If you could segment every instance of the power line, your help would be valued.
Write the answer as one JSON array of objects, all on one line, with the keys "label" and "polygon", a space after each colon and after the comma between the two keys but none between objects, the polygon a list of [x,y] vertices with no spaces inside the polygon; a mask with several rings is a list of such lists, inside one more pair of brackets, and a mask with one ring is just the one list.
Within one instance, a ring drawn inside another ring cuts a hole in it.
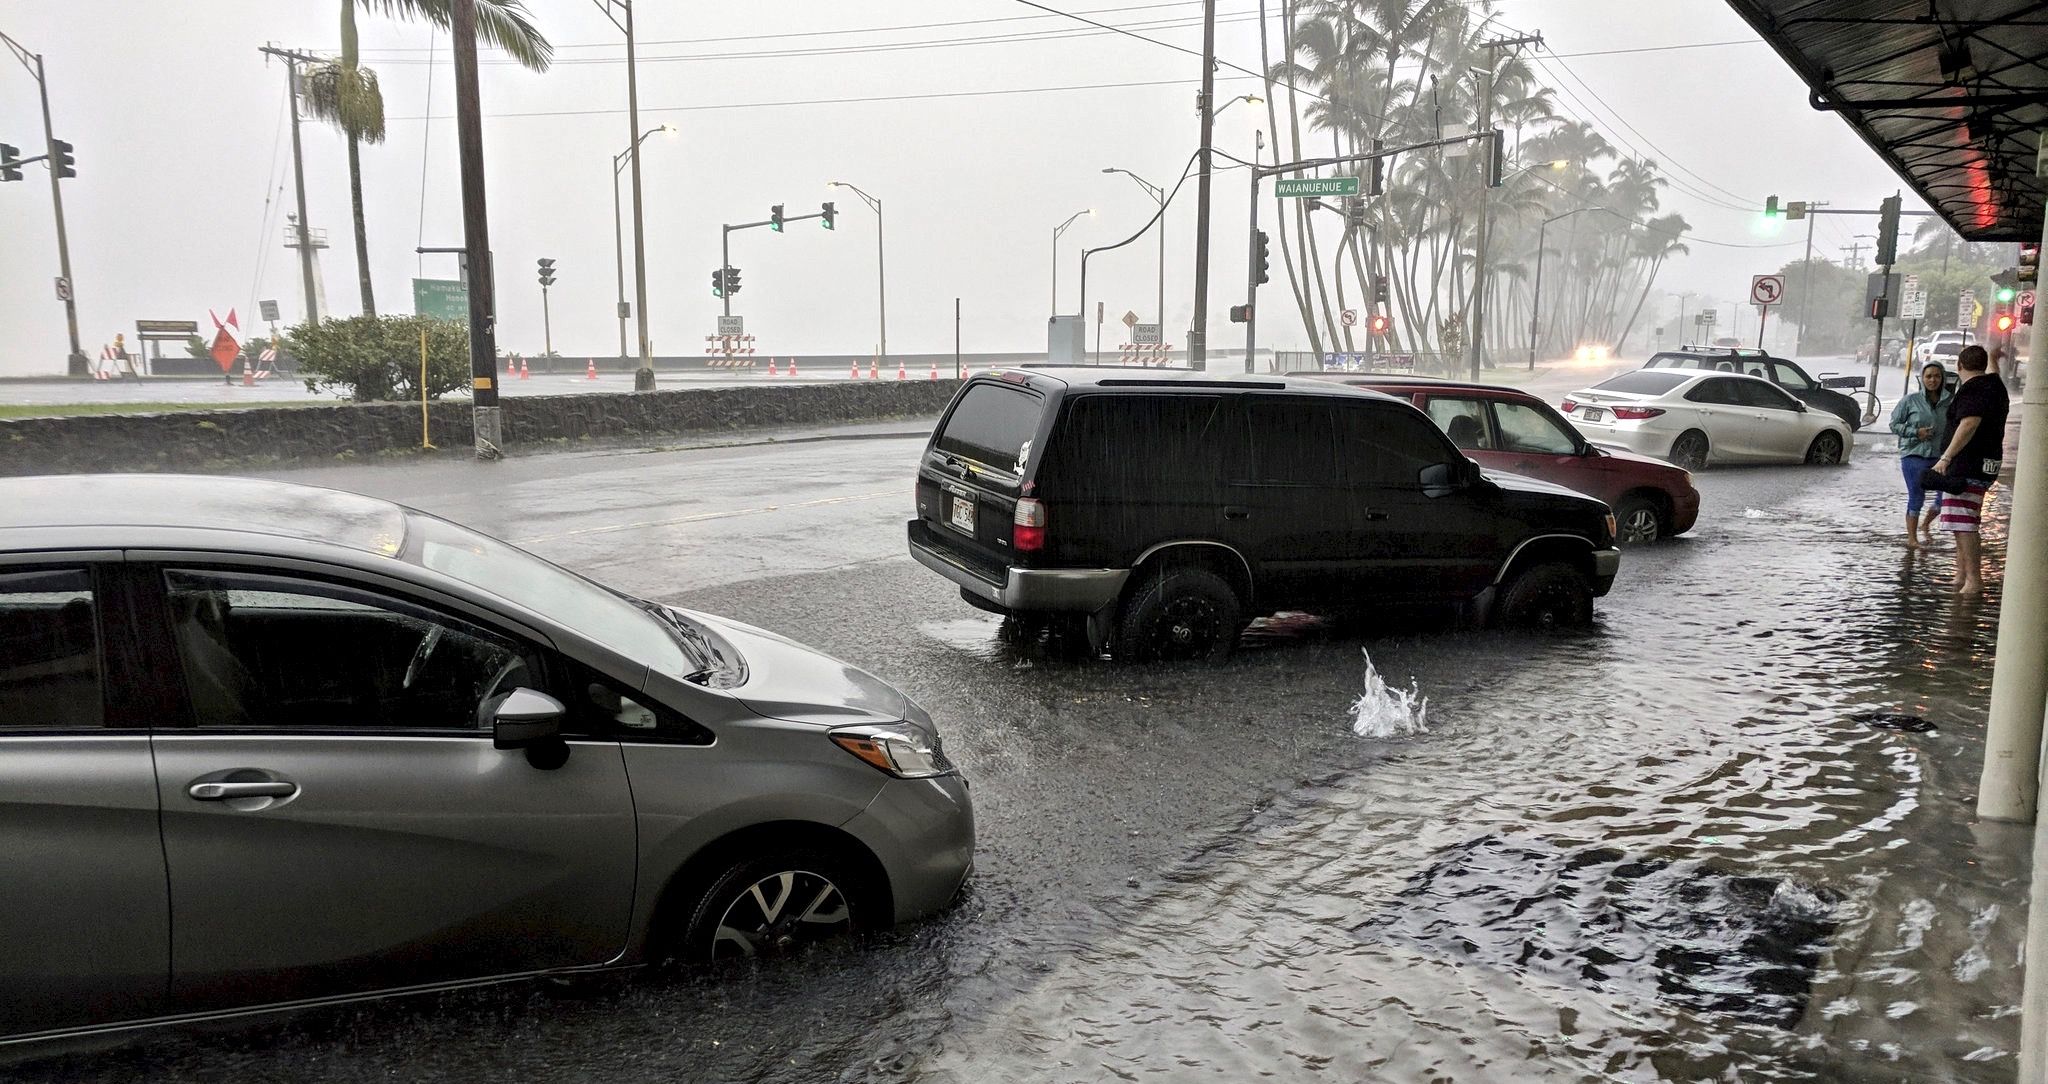
[{"label": "power line", "polygon": [[[1031,30],[971,37],[933,38],[908,41],[842,45],[815,45],[792,48],[706,53],[638,55],[637,62],[643,64],[655,63],[751,60],[865,54],[980,45],[1031,43],[1103,36],[1105,30],[1064,28]],[[1172,30],[1198,27],[1201,20],[1176,19],[1142,20],[1119,25],[1116,29]],[[554,60],[553,67],[625,64],[624,55]],[[1218,23],[1238,23],[1256,20],[1256,11],[1219,16]],[[377,61],[379,66],[421,65],[431,61],[407,58]],[[508,58],[481,61],[488,65],[513,65],[519,62]]]},{"label": "power line", "polygon": [[[1191,85],[1199,83],[1199,79],[1169,79],[1114,83],[1084,84],[889,95],[659,107],[642,107],[642,113],[671,113],[766,108],[1001,96],[1078,91]],[[616,115],[627,113],[624,108],[563,110],[483,114],[492,119]],[[410,121],[451,120],[453,115],[426,116],[387,117],[394,122]],[[1217,81],[1240,81],[1251,76],[1221,76]]]},{"label": "power line", "polygon": [[[1178,52],[1202,58],[1201,51],[1175,45],[1086,18],[1078,14],[1049,7],[1034,0],[1015,0],[1026,6],[1079,21],[1088,25],[1106,29]],[[1292,92],[1329,105],[1329,99],[1280,80],[1270,80],[1271,85],[1284,87]],[[1230,69],[1251,77],[1267,81],[1267,76],[1218,57],[1213,61],[1217,66]],[[1373,121],[1385,118],[1372,117]]]},{"label": "power line", "polygon": [[1647,230],[1683,243],[1698,243],[1718,247],[1736,249],[1771,249],[1803,244],[1803,239],[1783,242],[1761,243],[1741,243],[1720,241],[1689,234],[1675,234],[1654,227],[1632,216],[1624,214],[1602,204],[1596,203],[1557,184],[1539,173],[1532,172],[1526,175],[1556,190],[1575,202],[1589,209],[1601,210]]},{"label": "power line", "polygon": [[[668,45],[695,45],[739,41],[769,40],[948,28],[952,27],[1048,19],[1056,15],[1040,14],[996,17],[875,27],[861,27],[687,39],[662,39],[639,42],[641,46]],[[1203,0],[1169,0],[1171,1],[1084,10],[1081,14],[1102,14],[1192,6]],[[554,45],[554,49],[600,49],[623,50],[621,42],[604,42]],[[427,51],[420,47],[389,47],[376,50],[364,50],[365,55]]]},{"label": "power line", "polygon": [[1757,45],[1766,44],[1760,39],[1734,39],[1723,41],[1690,43],[1654,46],[1549,54],[1553,58],[1602,56],[1653,53],[1744,45]]},{"label": "power line", "polygon": [[1690,175],[1706,186],[1716,190],[1741,203],[1740,210],[1753,210],[1759,203],[1753,198],[1737,193],[1715,183],[1667,155],[1623,117],[1567,65],[1552,58],[1537,57],[1538,62],[1547,65],[1553,63],[1597,101],[1622,125],[1658,154],[1660,161],[1668,160],[1674,167]]}]

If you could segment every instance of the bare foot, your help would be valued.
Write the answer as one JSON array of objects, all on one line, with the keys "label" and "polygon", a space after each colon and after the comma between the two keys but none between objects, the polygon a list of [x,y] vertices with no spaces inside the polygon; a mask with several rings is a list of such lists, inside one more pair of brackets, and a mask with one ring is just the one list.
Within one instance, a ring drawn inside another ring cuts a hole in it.
[{"label": "bare foot", "polygon": [[1981,583],[1970,581],[1965,581],[1957,586],[1956,593],[1957,598],[1974,600],[1982,597],[1982,588]]},{"label": "bare foot", "polygon": [[1905,548],[1909,550],[1917,550],[1921,548],[1921,544],[1916,535],[1909,534],[1906,539],[1905,544]]}]

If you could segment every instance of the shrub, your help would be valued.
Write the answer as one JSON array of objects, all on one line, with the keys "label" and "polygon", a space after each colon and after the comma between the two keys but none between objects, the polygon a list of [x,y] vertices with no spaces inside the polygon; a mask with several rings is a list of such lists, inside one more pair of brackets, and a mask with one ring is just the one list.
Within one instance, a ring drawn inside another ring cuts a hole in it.
[{"label": "shrub", "polygon": [[421,396],[421,331],[426,333],[425,395],[430,399],[467,387],[470,380],[469,341],[465,323],[408,315],[344,317],[291,327],[281,337],[284,348],[297,360],[309,391],[335,390],[356,401],[415,401]]}]

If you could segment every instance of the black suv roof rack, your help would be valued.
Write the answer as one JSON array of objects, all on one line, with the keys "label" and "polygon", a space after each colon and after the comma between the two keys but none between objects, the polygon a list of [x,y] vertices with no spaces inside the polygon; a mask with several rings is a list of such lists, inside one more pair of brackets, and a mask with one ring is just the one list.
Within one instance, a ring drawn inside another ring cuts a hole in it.
[{"label": "black suv roof rack", "polygon": [[1097,380],[1097,386],[1108,387],[1137,387],[1142,386],[1230,388],[1283,389],[1288,386],[1283,382],[1245,379],[1201,379],[1164,381],[1133,377],[1129,378],[1108,378]]}]

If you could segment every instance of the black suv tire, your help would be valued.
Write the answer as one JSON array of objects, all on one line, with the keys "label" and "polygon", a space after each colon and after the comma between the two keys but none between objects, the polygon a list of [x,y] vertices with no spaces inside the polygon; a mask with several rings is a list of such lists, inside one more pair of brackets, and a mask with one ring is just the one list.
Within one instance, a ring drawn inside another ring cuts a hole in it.
[{"label": "black suv tire", "polygon": [[1116,627],[1115,653],[1128,661],[1222,660],[1232,652],[1242,625],[1242,605],[1232,587],[1216,574],[1201,568],[1160,568],[1148,573],[1123,602]]},{"label": "black suv tire", "polygon": [[1502,594],[1497,613],[1498,623],[1502,626],[1524,628],[1577,627],[1589,624],[1592,618],[1592,588],[1579,570],[1562,561],[1532,565],[1518,573]]}]

